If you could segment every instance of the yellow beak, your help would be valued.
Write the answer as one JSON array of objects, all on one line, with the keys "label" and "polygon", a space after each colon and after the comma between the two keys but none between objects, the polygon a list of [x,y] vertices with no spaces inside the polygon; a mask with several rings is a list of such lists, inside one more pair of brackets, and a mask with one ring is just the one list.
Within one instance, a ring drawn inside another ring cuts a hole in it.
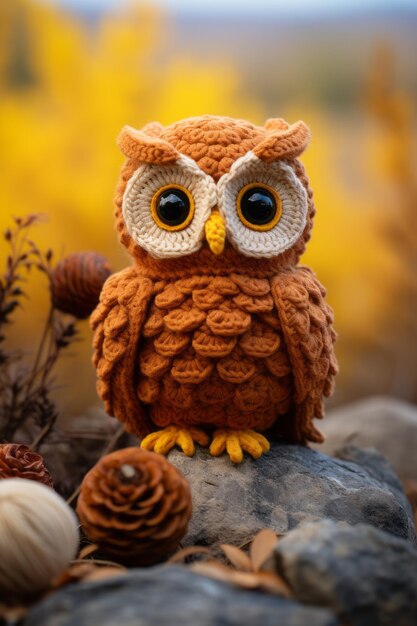
[{"label": "yellow beak", "polygon": [[216,255],[220,255],[224,250],[226,234],[226,229],[224,219],[216,209],[211,214],[205,225],[205,231],[206,239],[211,251]]}]

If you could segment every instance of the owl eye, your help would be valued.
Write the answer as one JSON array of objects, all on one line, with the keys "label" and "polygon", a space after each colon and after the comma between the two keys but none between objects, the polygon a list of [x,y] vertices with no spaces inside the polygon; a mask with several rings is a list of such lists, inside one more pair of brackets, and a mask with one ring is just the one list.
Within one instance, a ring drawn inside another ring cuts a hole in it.
[{"label": "owl eye", "polygon": [[272,229],[278,222],[282,214],[282,205],[280,197],[276,190],[262,183],[256,182],[244,186],[238,194],[236,202],[237,211],[239,218],[244,225],[253,230],[262,231],[267,231]]},{"label": "owl eye", "polygon": [[170,231],[178,231],[187,227],[193,219],[194,213],[194,202],[192,194],[186,188],[179,185],[166,185],[159,190],[154,195],[151,202],[151,212],[154,220],[160,228]]},{"label": "owl eye", "polygon": [[308,199],[306,190],[291,164],[283,160],[265,162],[258,158],[253,152],[249,151],[235,162],[227,173],[222,176],[218,183],[219,209],[225,220],[228,240],[240,252],[248,257],[269,258],[277,256],[295,244],[302,234],[306,225],[308,209]]},{"label": "owl eye", "polygon": [[155,258],[165,259],[181,257],[198,251],[203,244],[205,224],[209,217],[212,209],[217,203],[217,189],[214,180],[199,168],[196,163],[184,155],[180,155],[174,163],[167,164],[145,163],[141,164],[128,181],[124,192],[122,204],[123,217],[128,231],[134,243]]}]

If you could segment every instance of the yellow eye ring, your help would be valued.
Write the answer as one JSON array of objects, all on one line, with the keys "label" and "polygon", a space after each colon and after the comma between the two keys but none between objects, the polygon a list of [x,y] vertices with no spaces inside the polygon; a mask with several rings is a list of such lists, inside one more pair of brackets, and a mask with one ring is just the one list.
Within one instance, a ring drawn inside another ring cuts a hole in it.
[{"label": "yellow eye ring", "polygon": [[[277,191],[273,188],[263,183],[257,182],[256,182],[245,185],[239,192],[236,199],[236,208],[240,221],[249,229],[263,232],[268,231],[275,227],[282,215],[282,201]],[[275,213],[267,223],[254,223],[248,220],[243,213],[242,206],[242,199],[247,192],[254,188],[259,189],[259,188],[264,189],[273,197],[275,204]]]},{"label": "yellow eye ring", "polygon": [[[188,189],[178,184],[168,184],[158,189],[152,198],[150,208],[152,217],[156,224],[162,229],[173,232],[182,230],[190,224],[194,216],[195,208],[194,198]],[[178,219],[168,220],[164,220],[162,217],[160,202],[167,191],[173,192],[177,191],[179,197],[186,206],[186,199],[188,202],[188,213],[186,212],[187,207],[183,208],[182,215],[180,214]]]}]

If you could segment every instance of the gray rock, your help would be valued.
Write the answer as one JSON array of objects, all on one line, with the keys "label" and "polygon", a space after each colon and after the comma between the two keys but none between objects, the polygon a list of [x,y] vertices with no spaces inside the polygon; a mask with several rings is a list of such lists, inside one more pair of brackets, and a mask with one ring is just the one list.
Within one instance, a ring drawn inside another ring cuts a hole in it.
[{"label": "gray rock", "polygon": [[128,574],[99,582],[73,585],[56,593],[30,611],[22,626],[221,626],[252,626],[256,624],[264,626],[335,626],[339,623],[334,614],[326,609],[302,606],[295,602],[280,597],[242,590],[195,574],[183,567],[171,566],[141,570],[132,570]]},{"label": "gray rock", "polygon": [[323,520],[296,529],[279,542],[275,551],[276,569],[286,578],[295,594],[295,598],[304,603],[327,607],[335,611],[343,623],[348,623],[352,626],[412,626],[417,624],[417,552],[410,543],[362,523],[354,527],[328,520]]},{"label": "gray rock", "polygon": [[398,536],[415,541],[415,532],[411,509],[398,480],[385,460],[377,453],[364,451],[348,460],[337,459],[325,456],[311,449],[294,445],[273,443],[270,453],[255,461],[247,458],[236,468],[227,457],[212,458],[207,450],[199,449],[195,457],[189,458],[177,451],[170,452],[169,460],[181,470],[190,482],[193,496],[193,514],[184,545],[207,545],[216,547],[221,543],[243,544],[253,538],[255,533],[264,528],[271,528],[280,533],[284,533],[301,523],[326,518],[352,523],[367,523]]},{"label": "gray rock", "polygon": [[350,404],[330,412],[320,426],[326,437],[326,441],[318,449],[331,456],[339,448],[348,442],[361,447],[374,447],[387,458],[400,478],[404,479],[417,480],[417,456],[415,452],[417,448],[417,407],[402,401],[388,397],[373,397],[365,400]]}]

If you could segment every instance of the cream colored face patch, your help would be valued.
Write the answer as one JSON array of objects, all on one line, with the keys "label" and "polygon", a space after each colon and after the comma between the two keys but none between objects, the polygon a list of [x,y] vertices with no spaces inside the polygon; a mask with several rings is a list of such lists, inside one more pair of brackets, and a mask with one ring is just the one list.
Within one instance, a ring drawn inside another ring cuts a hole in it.
[{"label": "cream colored face patch", "polygon": [[291,247],[301,235],[306,225],[308,206],[307,193],[291,166],[284,161],[265,162],[249,152],[234,163],[228,173],[223,176],[216,185],[213,179],[199,168],[193,160],[181,154],[174,164],[164,165],[142,164],[128,182],[123,199],[123,215],[127,228],[135,243],[155,258],[174,258],[193,253],[199,250],[204,238],[204,228],[213,208],[217,205],[226,225],[227,238],[234,247],[246,256],[260,258],[275,257]]},{"label": "cream colored face patch", "polygon": [[219,180],[218,185],[219,209],[226,222],[227,237],[234,247],[246,256],[262,258],[275,257],[291,247],[301,235],[306,225],[308,206],[307,193],[291,167],[284,161],[266,163],[255,156],[251,151],[233,163],[230,171]]},{"label": "cream colored face patch", "polygon": [[142,164],[127,183],[122,205],[124,219],[129,233],[137,245],[144,249],[155,258],[173,258],[193,253],[201,247],[204,236],[204,225],[217,201],[217,192],[216,185],[211,177],[203,172],[191,158],[181,155],[175,163],[166,165]]}]

